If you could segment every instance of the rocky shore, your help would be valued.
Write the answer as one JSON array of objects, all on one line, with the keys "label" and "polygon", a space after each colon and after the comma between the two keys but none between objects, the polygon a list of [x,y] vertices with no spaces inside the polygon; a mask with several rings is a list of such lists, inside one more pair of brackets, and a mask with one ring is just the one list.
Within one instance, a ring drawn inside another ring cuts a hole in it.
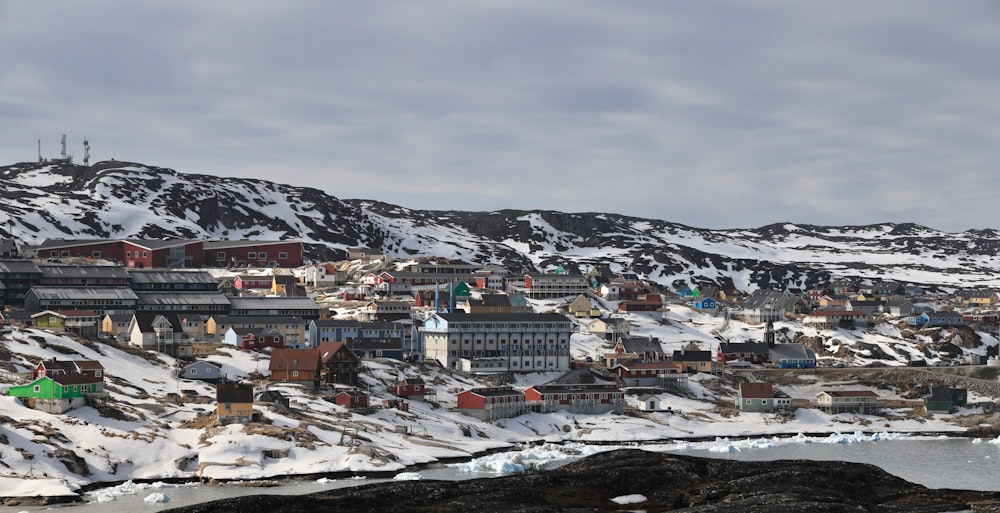
[{"label": "rocky shore", "polygon": [[374,484],[300,496],[247,496],[169,510],[176,513],[303,513],[316,511],[462,513],[473,510],[479,513],[510,513],[642,511],[810,513],[823,512],[946,512],[955,511],[1000,512],[1000,492],[929,489],[897,478],[872,465],[809,460],[750,462],[710,459],[633,450],[618,450],[592,456],[557,469],[508,477],[462,481],[412,481]]}]

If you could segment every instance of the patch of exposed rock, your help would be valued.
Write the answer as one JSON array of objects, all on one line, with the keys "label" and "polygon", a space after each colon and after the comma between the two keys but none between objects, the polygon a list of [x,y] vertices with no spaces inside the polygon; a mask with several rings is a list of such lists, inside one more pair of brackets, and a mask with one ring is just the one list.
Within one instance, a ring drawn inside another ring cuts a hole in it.
[{"label": "patch of exposed rock", "polygon": [[[803,513],[876,511],[888,512],[1000,511],[1000,493],[930,489],[899,479],[874,466],[854,463],[809,461],[742,462],[646,452],[639,450],[618,450],[589,457],[557,469],[503,478],[460,481],[412,481],[375,484],[302,496],[256,496],[235,498],[170,510],[185,513],[249,513],[337,511],[366,512],[490,513],[593,512],[632,510],[646,511]],[[646,500],[624,506],[612,501],[617,497],[641,495]]]}]

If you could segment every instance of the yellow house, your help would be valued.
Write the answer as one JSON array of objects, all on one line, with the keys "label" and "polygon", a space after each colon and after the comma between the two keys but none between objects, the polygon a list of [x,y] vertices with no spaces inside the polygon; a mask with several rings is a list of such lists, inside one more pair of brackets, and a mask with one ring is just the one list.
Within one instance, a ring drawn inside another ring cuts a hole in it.
[{"label": "yellow house", "polygon": [[300,317],[286,315],[266,316],[241,316],[219,315],[210,317],[204,324],[205,341],[223,342],[226,333],[232,328],[243,329],[260,330],[268,328],[275,328],[283,335],[286,346],[304,344],[306,340],[306,333],[307,323]]},{"label": "yellow house", "polygon": [[220,423],[224,424],[235,423],[247,424],[251,421],[253,412],[253,388],[252,384],[234,383],[222,383],[217,386],[217,413]]}]

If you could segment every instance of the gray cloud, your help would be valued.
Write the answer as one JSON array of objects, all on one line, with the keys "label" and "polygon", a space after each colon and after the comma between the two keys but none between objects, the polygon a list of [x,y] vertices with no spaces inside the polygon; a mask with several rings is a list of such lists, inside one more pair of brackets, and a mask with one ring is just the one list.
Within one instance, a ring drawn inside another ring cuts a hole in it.
[{"label": "gray cloud", "polygon": [[952,231],[991,225],[989,202],[1000,182],[996,177],[999,107],[996,101],[1000,9],[987,0],[843,2],[824,3],[777,0],[701,2],[516,1],[381,3],[327,1],[165,2],[34,2],[0,1],[0,161],[10,163],[35,158],[35,138],[43,138],[43,152],[54,157],[62,132],[76,144],[89,135],[94,159],[119,158],[175,168],[180,171],[256,178],[319,187],[339,197],[376,199],[414,208],[478,210],[521,208],[614,212],[713,228],[754,226],[783,221],[819,224],[866,224],[883,221],[914,222]]}]

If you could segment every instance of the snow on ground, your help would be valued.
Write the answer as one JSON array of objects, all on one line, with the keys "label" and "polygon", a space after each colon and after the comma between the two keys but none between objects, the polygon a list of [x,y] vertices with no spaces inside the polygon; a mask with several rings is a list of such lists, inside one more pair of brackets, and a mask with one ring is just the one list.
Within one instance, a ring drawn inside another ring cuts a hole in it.
[{"label": "snow on ground", "polygon": [[[455,458],[469,458],[468,471],[502,473],[539,468],[623,443],[681,440],[665,445],[710,444],[723,452],[786,442],[733,440],[804,433],[813,439],[860,430],[890,433],[959,432],[963,430],[948,421],[976,411],[920,418],[832,415],[803,407],[789,417],[752,413],[734,414],[732,407],[735,390],[719,377],[702,374],[691,376],[686,394],[659,394],[665,411],[631,414],[532,413],[485,423],[456,411],[457,393],[484,384],[471,377],[452,374],[432,365],[415,365],[385,360],[365,361],[363,380],[373,405],[392,398],[391,386],[400,376],[421,375],[436,391],[434,402],[408,401],[408,411],[377,409],[367,414],[350,411],[291,384],[270,384],[291,399],[290,412],[257,406],[265,422],[251,426],[215,426],[206,421],[215,408],[213,385],[174,378],[175,360],[164,355],[135,354],[104,344],[84,344],[43,331],[25,330],[5,334],[2,341],[19,373],[30,370],[39,359],[85,358],[100,361],[106,369],[110,411],[82,407],[58,416],[27,408],[13,398],[0,395],[0,457],[6,466],[0,470],[1,495],[65,495],[91,483],[168,479],[256,479],[297,474],[405,472],[415,465]],[[681,305],[671,305],[668,313],[629,314],[633,335],[659,338],[668,353],[694,341],[704,350],[717,348],[711,332],[722,327],[721,320]],[[235,376],[267,368],[268,359],[224,346],[208,358]],[[812,399],[823,387],[851,385],[822,379],[819,374],[803,373],[798,381],[781,387],[794,398]],[[599,356],[612,348],[608,341],[582,332],[572,335],[572,356]],[[868,343],[890,345],[893,332],[881,330],[874,334],[837,332],[844,341],[856,337]],[[557,373],[516,374],[515,388],[549,382],[561,376]],[[759,341],[760,329],[733,321],[728,325],[728,335]],[[498,455],[473,457],[499,449],[513,449],[539,441],[563,444]],[[89,475],[72,473],[63,462],[74,457],[86,462]],[[537,310],[558,310],[567,300],[536,303]],[[887,398],[899,398],[893,391],[879,390]],[[13,383],[0,383],[1,393]]]}]

